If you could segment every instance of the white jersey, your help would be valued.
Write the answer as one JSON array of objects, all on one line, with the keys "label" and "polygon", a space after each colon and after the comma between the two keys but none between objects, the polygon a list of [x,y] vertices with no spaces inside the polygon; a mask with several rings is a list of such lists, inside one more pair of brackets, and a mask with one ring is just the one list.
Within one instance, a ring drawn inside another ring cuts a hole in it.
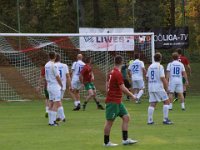
[{"label": "white jersey", "polygon": [[185,69],[184,65],[180,62],[176,60],[168,64],[167,68],[167,72],[168,70],[170,74],[169,79],[169,83],[178,84],[182,84],[182,76],[183,78],[182,74],[185,70]]},{"label": "white jersey", "polygon": [[141,61],[138,59],[134,60],[136,61],[132,61],[134,62],[130,64],[128,68],[131,72],[132,76],[132,80],[134,81],[135,80],[143,80],[143,70],[145,67],[143,61]]},{"label": "white jersey", "polygon": [[54,87],[60,89],[61,89],[61,87],[56,79],[56,76],[59,76],[59,73],[58,68],[55,64],[54,62],[50,61],[46,63],[45,68],[45,78],[47,82],[47,88],[51,88]]},{"label": "white jersey", "polygon": [[72,66],[72,72],[73,70],[72,79],[74,81],[79,81],[80,72],[81,72],[85,64],[82,60],[77,60],[79,61],[74,62]]},{"label": "white jersey", "polygon": [[149,67],[147,73],[147,75],[146,75],[148,78],[148,88],[149,92],[154,92],[165,91],[163,85],[162,80],[161,82],[161,77],[165,77],[164,69],[162,65],[159,64],[161,63],[156,62],[154,63],[152,63]]},{"label": "white jersey", "polygon": [[66,76],[69,72],[68,66],[65,64],[60,62],[56,62],[55,65],[57,65],[59,72],[63,87],[62,90],[66,90],[66,85],[67,83]]}]

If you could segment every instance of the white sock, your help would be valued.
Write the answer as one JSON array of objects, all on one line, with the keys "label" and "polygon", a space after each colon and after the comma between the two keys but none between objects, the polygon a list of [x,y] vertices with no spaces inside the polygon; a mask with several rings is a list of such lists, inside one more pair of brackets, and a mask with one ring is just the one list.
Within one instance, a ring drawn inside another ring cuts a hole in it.
[{"label": "white sock", "polygon": [[81,104],[80,100],[76,101],[79,103],[77,104]]},{"label": "white sock", "polygon": [[173,107],[172,103],[170,103],[168,108],[170,109],[174,108]]},{"label": "white sock", "polygon": [[53,111],[51,111],[52,117],[51,116],[51,121],[54,125],[54,121],[56,121],[56,118],[57,112]]},{"label": "white sock", "polygon": [[74,101],[74,106],[75,106],[79,105],[77,104],[77,100]]},{"label": "white sock", "polygon": [[64,109],[62,105],[61,107],[58,108],[57,114],[58,118],[63,119],[61,120],[65,119]]},{"label": "white sock", "polygon": [[154,107],[150,106],[148,108],[148,123],[154,122],[153,121],[153,119]]},{"label": "white sock", "polygon": [[47,106],[45,107],[46,113],[48,113],[49,107]]},{"label": "white sock", "polygon": [[163,121],[167,121],[166,120],[168,117],[169,109],[169,105],[163,105]]},{"label": "white sock", "polygon": [[183,101],[181,104],[181,108],[184,109],[185,109],[185,103]]},{"label": "white sock", "polygon": [[48,114],[49,124],[53,124],[52,119],[52,111],[50,110],[49,109]]},{"label": "white sock", "polygon": [[137,93],[137,97],[139,100],[141,96],[142,96],[144,92],[144,90],[140,90],[138,94]]}]

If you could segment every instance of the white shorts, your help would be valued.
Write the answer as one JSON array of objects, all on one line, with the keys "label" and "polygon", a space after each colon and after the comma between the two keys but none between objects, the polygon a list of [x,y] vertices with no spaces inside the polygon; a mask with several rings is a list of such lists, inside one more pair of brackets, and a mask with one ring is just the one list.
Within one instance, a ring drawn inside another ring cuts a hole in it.
[{"label": "white shorts", "polygon": [[169,84],[169,85],[168,89],[170,93],[175,93],[173,92],[179,93],[183,93],[183,84]]},{"label": "white shorts", "polygon": [[144,83],[144,81],[142,80],[133,80],[132,83],[132,88],[135,89],[144,89],[145,88]]},{"label": "white shorts", "polygon": [[56,101],[61,101],[61,90],[57,88],[48,88],[49,98],[49,100]]},{"label": "white shorts", "polygon": [[78,80],[72,80],[71,85],[72,89],[79,90],[81,89],[81,82]]},{"label": "white shorts", "polygon": [[64,97],[65,90],[61,90],[61,99],[65,98]]},{"label": "white shorts", "polygon": [[164,91],[160,91],[156,92],[149,92],[149,102],[151,103],[152,102],[156,102],[165,101],[169,99],[167,93]]}]

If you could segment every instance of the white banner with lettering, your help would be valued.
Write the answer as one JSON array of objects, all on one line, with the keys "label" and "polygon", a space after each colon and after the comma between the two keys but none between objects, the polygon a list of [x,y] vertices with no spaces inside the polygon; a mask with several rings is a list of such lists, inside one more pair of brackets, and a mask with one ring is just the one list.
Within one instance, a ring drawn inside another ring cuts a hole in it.
[{"label": "white banner with lettering", "polygon": [[[133,51],[134,49],[134,37],[132,36],[87,36],[85,37],[79,37],[80,46],[80,50],[83,51]],[[93,33],[134,33],[134,32],[133,28],[79,28],[79,33],[86,33],[90,34]]]}]

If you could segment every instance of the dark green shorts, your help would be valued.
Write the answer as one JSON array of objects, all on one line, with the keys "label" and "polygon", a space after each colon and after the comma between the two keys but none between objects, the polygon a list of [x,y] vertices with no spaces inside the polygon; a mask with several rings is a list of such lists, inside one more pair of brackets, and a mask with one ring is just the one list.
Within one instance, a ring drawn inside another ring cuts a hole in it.
[{"label": "dark green shorts", "polygon": [[49,94],[47,90],[48,89],[44,89],[44,92],[46,99],[49,99]]},{"label": "dark green shorts", "polygon": [[182,81],[184,85],[186,82],[186,80],[183,76]]},{"label": "dark green shorts", "polygon": [[128,112],[126,108],[123,103],[118,104],[114,103],[107,103],[106,106],[106,119],[109,120],[113,120],[117,117],[119,116],[122,117],[125,115],[128,115]]},{"label": "dark green shorts", "polygon": [[85,85],[85,90],[89,91],[88,90],[90,89],[95,90],[95,87],[93,83],[91,82],[87,83]]}]

